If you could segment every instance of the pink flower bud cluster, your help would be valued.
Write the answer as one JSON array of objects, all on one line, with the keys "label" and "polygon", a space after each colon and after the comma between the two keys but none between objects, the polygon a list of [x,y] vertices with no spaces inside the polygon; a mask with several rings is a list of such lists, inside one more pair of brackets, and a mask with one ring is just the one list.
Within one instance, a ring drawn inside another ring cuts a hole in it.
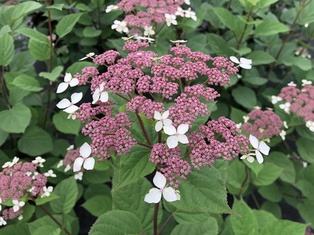
[{"label": "pink flower bud cluster", "polygon": [[259,139],[271,138],[279,135],[283,126],[283,122],[281,121],[280,117],[271,110],[265,110],[265,111],[258,109],[253,109],[248,115],[249,119],[248,122],[244,123],[241,128],[245,132],[254,136]]},{"label": "pink flower bud cluster", "polygon": [[[44,188],[47,182],[47,177],[43,174],[39,173],[36,171],[38,164],[27,162],[18,162],[12,166],[7,167],[3,169],[0,173],[0,197],[2,202],[5,202],[9,200],[16,200],[20,202],[25,195],[33,199],[33,198],[41,195],[45,193]],[[2,217],[4,220],[13,219],[17,217],[23,213],[22,208],[14,211],[12,206],[2,211]]]}]

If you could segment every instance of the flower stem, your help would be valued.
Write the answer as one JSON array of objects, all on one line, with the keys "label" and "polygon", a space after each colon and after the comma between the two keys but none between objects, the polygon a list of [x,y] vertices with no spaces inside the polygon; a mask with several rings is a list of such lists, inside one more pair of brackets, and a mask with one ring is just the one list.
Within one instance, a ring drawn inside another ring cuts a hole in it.
[{"label": "flower stem", "polygon": [[147,142],[147,144],[151,146],[152,144],[149,138],[145,128],[144,125],[143,121],[142,120],[137,111],[135,112],[137,113],[135,113],[140,125],[145,138]]},{"label": "flower stem", "polygon": [[245,186],[248,179],[249,174],[248,173],[248,168],[249,167],[245,166],[245,172],[246,174],[241,186],[241,187],[239,192],[236,196],[239,200],[241,196]]},{"label": "flower stem", "polygon": [[153,225],[154,227],[154,235],[158,235],[158,231],[157,226],[158,225],[157,220],[158,216],[159,202],[155,204],[154,211]]},{"label": "flower stem", "polygon": [[173,216],[173,212],[167,219],[164,223],[159,231],[158,235],[160,235],[163,230]]}]

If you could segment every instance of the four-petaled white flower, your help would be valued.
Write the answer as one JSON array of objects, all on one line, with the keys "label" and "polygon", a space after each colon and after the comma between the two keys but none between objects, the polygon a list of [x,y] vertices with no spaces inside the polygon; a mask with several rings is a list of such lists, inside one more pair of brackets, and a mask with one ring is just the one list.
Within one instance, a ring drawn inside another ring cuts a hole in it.
[{"label": "four-petaled white flower", "polygon": [[152,27],[153,26],[144,26],[144,35],[147,36],[154,35],[155,33],[155,32]]},{"label": "four-petaled white flower", "polygon": [[47,177],[56,177],[56,174],[54,174],[53,170],[47,170],[49,171],[43,174]]},{"label": "four-petaled white flower", "polygon": [[313,84],[311,83],[313,82],[305,79],[300,80],[302,81],[302,86],[309,85]]},{"label": "four-petaled white flower", "polygon": [[167,26],[168,26],[172,25],[170,24],[177,25],[176,16],[172,14],[165,14],[166,22]]},{"label": "four-petaled white flower", "polygon": [[47,187],[45,186],[42,188],[43,192],[41,195],[42,199],[44,197],[49,197],[52,191],[53,191],[53,187],[51,186]]},{"label": "four-petaled white flower", "polygon": [[189,125],[187,124],[180,124],[177,129],[172,125],[167,125],[163,127],[164,131],[167,135],[171,135],[167,138],[167,146],[170,148],[175,148],[178,144],[178,142],[185,144],[189,143],[187,136],[184,134],[188,131]]},{"label": "four-petaled white flower", "polygon": [[237,64],[239,64],[240,67],[244,69],[251,69],[252,67],[252,60],[250,59],[248,59],[241,57],[240,60],[234,56],[232,56],[231,55],[230,60],[233,62]]},{"label": "four-petaled white flower", "polygon": [[292,87],[296,87],[296,84],[292,81],[287,84],[287,85]]},{"label": "four-petaled white flower", "polygon": [[19,158],[15,156],[12,161],[11,163],[10,161],[5,163],[2,167],[3,168],[11,167],[15,165],[19,160]]},{"label": "four-petaled white flower", "polygon": [[81,92],[79,93],[73,93],[71,96],[71,101],[65,98],[60,101],[56,106],[60,109],[63,109],[64,112],[71,114],[78,110],[79,107],[75,105],[77,103],[82,99],[83,95],[83,93]]},{"label": "four-petaled white flower", "polygon": [[271,96],[271,100],[272,104],[275,104],[283,100],[282,99],[282,98],[278,96],[273,96],[275,95]]},{"label": "four-petaled white flower", "polygon": [[171,125],[172,123],[172,122],[169,118],[168,120],[169,112],[170,111],[165,111],[165,112],[161,114],[160,112],[155,111],[154,114],[154,119],[159,121],[157,121],[156,125],[155,123],[155,128],[156,132],[158,132],[163,129],[163,127],[167,125]]},{"label": "four-petaled white flower", "polygon": [[99,88],[98,88],[94,91],[92,104],[95,104],[99,99],[102,102],[107,102],[109,97],[108,98],[108,94],[105,90],[104,92],[104,83],[100,84]]},{"label": "four-petaled white flower", "polygon": [[3,219],[4,218],[0,216],[0,226],[6,225],[8,223]]},{"label": "four-petaled white flower", "polygon": [[64,77],[64,82],[60,83],[58,86],[56,93],[61,93],[65,91],[68,87],[68,86],[73,87],[74,87],[79,84],[79,80],[76,78],[74,76],[74,79],[70,73],[66,73],[66,75]]},{"label": "four-petaled white flower", "polygon": [[111,5],[107,6],[107,7],[105,11],[107,13],[111,12],[113,10],[117,10],[118,8],[118,6],[116,5]]},{"label": "four-petaled white flower", "polygon": [[13,211],[16,212],[22,207],[26,204],[25,203],[24,201],[20,201],[20,202],[17,200],[12,200],[13,206]]},{"label": "four-petaled white flower", "polygon": [[183,17],[184,17],[184,11],[181,7],[177,7],[177,9],[175,13],[175,15],[177,15]]},{"label": "four-petaled white flower", "polygon": [[37,164],[38,164],[39,167],[43,167],[43,164],[46,160],[40,156],[39,156],[35,158],[36,159],[31,162]]},{"label": "four-petaled white flower", "polygon": [[129,32],[129,29],[127,27],[127,23],[128,22],[124,21],[115,20],[113,26],[112,24],[111,28],[116,30],[117,32],[122,33],[122,32],[127,33]]},{"label": "four-petaled white flower", "polygon": [[169,202],[173,202],[179,200],[180,200],[180,196],[179,191],[175,191],[172,187],[165,187],[166,185],[166,179],[164,175],[157,171],[153,179],[153,181],[154,185],[158,188],[153,188],[149,190],[149,193],[145,195],[144,201],[148,203],[156,203],[160,202],[162,195],[164,199]]},{"label": "four-petaled white flower", "polygon": [[251,135],[250,134],[249,139],[251,144],[255,150],[255,155],[258,162],[259,163],[261,164],[264,161],[263,156],[262,154],[267,155],[269,154],[270,147],[263,141],[259,141],[255,136]]},{"label": "four-petaled white flower", "polygon": [[75,162],[74,160],[73,171],[75,172],[80,171],[82,167],[86,170],[91,170],[94,168],[95,160],[93,157],[89,157],[91,154],[91,148],[89,144],[85,142],[80,148],[79,152],[80,152],[81,157],[76,158]]},{"label": "four-petaled white flower", "polygon": [[280,103],[279,108],[284,110],[284,113],[285,111],[288,115],[290,112],[290,108],[291,104],[289,102],[285,102],[287,103],[281,104]]},{"label": "four-petaled white flower", "polygon": [[78,60],[80,61],[84,60],[88,58],[92,58],[95,54],[94,52],[89,52],[91,53],[86,54],[86,56]]}]

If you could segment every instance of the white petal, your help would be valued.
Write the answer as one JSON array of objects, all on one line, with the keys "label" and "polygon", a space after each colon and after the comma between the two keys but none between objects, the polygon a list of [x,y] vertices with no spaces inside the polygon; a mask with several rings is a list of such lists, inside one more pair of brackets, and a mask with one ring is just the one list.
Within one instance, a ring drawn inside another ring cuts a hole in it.
[{"label": "white petal", "polygon": [[64,77],[64,82],[68,82],[72,79],[72,75],[70,73],[66,73]]},{"label": "white petal", "polygon": [[77,78],[73,78],[70,82],[69,85],[72,87],[77,86],[79,84],[79,80]]},{"label": "white petal", "polygon": [[154,111],[154,119],[157,120],[161,120],[162,115],[161,114],[160,112]]},{"label": "white petal", "polygon": [[79,107],[75,105],[72,105],[67,108],[63,110],[65,112],[71,114],[78,110]]},{"label": "white petal", "polygon": [[244,155],[240,157],[241,160],[245,159],[249,156],[246,155]]},{"label": "white petal", "polygon": [[13,207],[13,211],[16,212],[19,210],[19,206],[18,205],[14,205]]},{"label": "white petal", "polygon": [[235,56],[231,56],[230,59],[231,61],[237,64],[241,63],[240,62]]},{"label": "white petal", "polygon": [[186,135],[178,135],[177,138],[180,143],[185,144],[189,143],[188,139]]},{"label": "white petal", "polygon": [[59,84],[57,89],[56,93],[61,93],[65,91],[68,87],[68,83],[63,82]]},{"label": "white petal", "polygon": [[164,112],[161,117],[163,119],[167,119],[169,115],[169,111],[168,110]]},{"label": "white petal", "polygon": [[252,67],[252,65],[250,64],[240,64],[240,67],[244,69],[251,69]]},{"label": "white petal", "polygon": [[247,59],[242,57],[240,59],[240,63],[243,64],[244,64],[248,65],[249,63],[249,65],[252,64],[252,60],[251,59]]},{"label": "white petal", "polygon": [[159,121],[155,124],[155,128],[156,132],[159,132],[163,127],[163,125],[161,121]]},{"label": "white petal", "polygon": [[169,202],[172,202],[178,200],[178,198],[175,191],[172,187],[168,187],[164,189],[162,194],[165,200]]},{"label": "white petal", "polygon": [[268,155],[269,153],[270,148],[265,142],[261,141],[259,145],[259,148],[260,152],[264,154],[264,155]]},{"label": "white petal", "polygon": [[92,104],[94,104],[99,100],[100,96],[100,92],[98,88],[97,88],[94,93],[92,97],[93,99]]},{"label": "white petal", "polygon": [[167,139],[167,146],[170,148],[175,148],[178,144],[178,140],[177,136],[169,136]]},{"label": "white petal", "polygon": [[255,159],[253,158],[255,157],[249,156],[248,155],[247,160],[249,163],[253,163]]},{"label": "white petal", "polygon": [[76,104],[77,103],[82,99],[83,95],[83,93],[81,92],[79,93],[73,93],[71,96],[71,100],[72,104]]},{"label": "white petal", "polygon": [[73,166],[73,172],[75,172],[80,171],[84,161],[85,160],[81,157],[79,157],[75,159]]},{"label": "white petal", "polygon": [[256,149],[258,149],[258,146],[259,142],[257,138],[255,136],[251,135],[249,136],[249,140],[252,146]]},{"label": "white petal", "polygon": [[189,127],[189,125],[187,124],[181,124],[179,125],[177,130],[178,134],[182,134],[182,135],[186,133],[188,131]]},{"label": "white petal", "polygon": [[107,102],[109,97],[108,98],[108,93],[106,92],[102,92],[100,96],[101,103],[102,102]]},{"label": "white petal", "polygon": [[163,121],[163,125],[166,126],[171,125],[172,124],[172,120],[168,119],[164,119]]},{"label": "white petal", "polygon": [[68,107],[72,104],[71,103],[68,99],[65,98],[63,99],[56,105],[59,109],[63,109]]},{"label": "white petal", "polygon": [[85,142],[82,146],[81,146],[79,151],[81,156],[86,159],[87,158],[90,156],[91,152],[91,148],[89,144]]},{"label": "white petal", "polygon": [[156,187],[160,188],[160,189],[165,187],[166,183],[166,179],[164,175],[157,171],[153,179],[153,182]]},{"label": "white petal", "polygon": [[264,160],[262,155],[257,149],[255,152],[256,158],[259,164],[262,164]]},{"label": "white petal", "polygon": [[166,125],[168,126],[164,126],[164,128],[163,128],[165,133],[168,135],[172,135],[176,134],[176,128],[172,125]]},{"label": "white petal", "polygon": [[162,195],[160,190],[156,188],[151,188],[153,189],[150,189],[149,193],[145,195],[144,201],[148,203],[156,203],[160,202],[161,198],[161,194]]},{"label": "white petal", "polygon": [[87,170],[91,170],[94,169],[95,161],[95,159],[91,157],[89,158],[88,158],[84,161],[83,168]]}]

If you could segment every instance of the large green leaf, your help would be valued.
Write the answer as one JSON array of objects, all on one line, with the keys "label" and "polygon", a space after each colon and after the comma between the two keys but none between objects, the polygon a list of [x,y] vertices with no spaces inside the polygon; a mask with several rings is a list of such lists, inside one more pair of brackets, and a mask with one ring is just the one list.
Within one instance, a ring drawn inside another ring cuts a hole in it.
[{"label": "large green leaf", "polygon": [[274,182],[280,175],[283,169],[283,168],[280,167],[272,163],[268,162],[267,162],[263,164],[263,168],[260,170],[258,174],[253,173],[252,177],[253,179],[254,184],[258,186],[265,186],[270,184]]},{"label": "large green leaf", "polygon": [[20,74],[19,76],[15,77],[11,84],[17,87],[18,87],[23,90],[27,91],[36,92],[42,90],[38,81],[34,78],[25,74]]},{"label": "large green leaf", "polygon": [[25,1],[21,3],[20,3],[12,8],[12,11],[10,12],[11,16],[11,21],[14,21],[21,17],[26,15],[42,7],[43,6],[39,3],[34,1]]},{"label": "large green leaf", "polygon": [[57,79],[60,75],[63,70],[63,66],[59,66],[55,67],[51,72],[43,72],[39,73],[39,77],[40,76],[47,79],[51,81],[56,81]]},{"label": "large green leaf", "polygon": [[140,234],[141,228],[140,220],[133,214],[127,211],[117,210],[112,210],[100,216],[93,225],[89,233],[89,235],[103,235],[104,233],[109,234],[119,235],[132,234]]},{"label": "large green leaf", "polygon": [[301,70],[308,71],[312,69],[312,64],[310,59],[302,57],[298,57],[290,56],[283,60],[283,63],[287,66],[295,66],[301,69]]},{"label": "large green leaf", "polygon": [[81,121],[79,120],[74,120],[70,118],[68,118],[68,114],[62,111],[60,111],[60,112],[54,115],[53,118],[53,122],[57,130],[63,133],[67,134],[71,134],[78,135],[81,129]]},{"label": "large green leaf", "polygon": [[208,34],[206,34],[208,43],[210,47],[214,52],[216,55],[225,56],[231,56],[232,54],[232,52],[229,47],[227,43],[224,38],[216,34],[210,33]]},{"label": "large green leaf", "polygon": [[255,36],[265,36],[276,35],[276,34],[285,32],[289,31],[289,28],[285,25],[277,21],[263,21],[263,22],[257,25],[255,31]]},{"label": "large green leaf", "polygon": [[248,58],[252,59],[252,64],[254,65],[269,64],[275,61],[275,57],[274,59],[269,53],[259,50],[256,50],[249,54]]},{"label": "large green leaf", "polygon": [[297,147],[297,149],[302,159],[310,163],[314,163],[314,148],[313,141],[305,138],[303,137],[302,137],[298,139],[296,143]]},{"label": "large green leaf", "polygon": [[46,131],[41,128],[36,126],[31,126],[33,127],[30,127],[18,142],[18,149],[22,152],[27,154],[31,156],[36,156],[44,154],[49,152],[52,151],[53,147],[52,139],[50,135]]},{"label": "large green leaf", "polygon": [[186,235],[195,234],[199,235],[203,234],[210,235],[217,235],[218,233],[218,225],[216,219],[212,217],[210,217],[204,221],[198,223],[188,224],[180,224],[175,227],[172,232],[171,235]]},{"label": "large green leaf", "polygon": [[76,14],[72,14],[64,16],[58,23],[56,27],[56,31],[57,35],[61,38],[70,33],[73,28],[78,21],[82,15],[84,13],[74,13]]},{"label": "large green leaf", "polygon": [[239,86],[232,91],[232,95],[236,102],[241,105],[250,110],[253,109],[254,106],[256,106],[257,101],[255,93],[252,89],[247,87],[241,86]]},{"label": "large green leaf", "polygon": [[94,216],[97,217],[108,211],[110,211],[112,208],[112,200],[110,197],[103,195],[97,195],[85,201],[81,206],[83,207],[90,213]]},{"label": "large green leaf", "polygon": [[271,152],[268,157],[269,162],[271,162],[275,164],[283,169],[279,177],[282,180],[285,182],[290,183],[295,183],[296,176],[296,172],[293,164],[291,160],[284,154],[280,152]]},{"label": "large green leaf", "polygon": [[0,127],[0,146],[5,142],[9,134],[10,133],[3,131]]},{"label": "large green leaf", "polygon": [[266,199],[273,202],[277,202],[281,201],[282,197],[282,196],[278,188],[275,184],[271,184],[271,185],[260,187],[258,190],[259,194],[260,194]]},{"label": "large green leaf", "polygon": [[9,35],[9,33],[6,33],[0,37],[0,65],[5,66],[9,65],[14,58],[14,42],[12,36]]},{"label": "large green leaf", "polygon": [[228,173],[227,184],[229,193],[236,194],[237,194],[242,190],[241,194],[242,193],[244,193],[249,184],[249,180],[247,180],[245,185],[242,185],[245,180],[246,174],[245,165],[238,159],[234,159],[230,164],[228,168]]},{"label": "large green leaf", "polygon": [[31,113],[30,109],[26,106],[20,103],[19,103],[15,105],[9,110],[5,110],[0,112],[0,128],[9,133],[23,133],[28,125],[29,125],[31,118]]}]

